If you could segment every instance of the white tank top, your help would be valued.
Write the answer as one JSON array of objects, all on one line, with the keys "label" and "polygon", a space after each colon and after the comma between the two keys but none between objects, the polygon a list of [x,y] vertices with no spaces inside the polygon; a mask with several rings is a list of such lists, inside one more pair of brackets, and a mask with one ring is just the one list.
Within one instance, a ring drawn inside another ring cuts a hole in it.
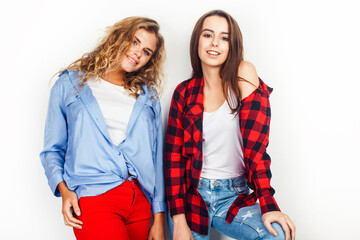
[{"label": "white tank top", "polygon": [[203,163],[200,177],[211,179],[228,179],[240,176],[245,175],[245,170],[242,147],[243,143],[239,123],[239,117],[237,113],[231,114],[231,110],[226,101],[214,112],[204,112],[203,125]]},{"label": "white tank top", "polygon": [[106,81],[102,79],[96,80],[95,78],[91,78],[86,82],[91,89],[93,95],[97,101],[101,111],[110,136],[113,144],[117,146],[126,138],[127,127],[136,99],[129,95],[128,91],[125,90],[123,86],[119,86]]}]

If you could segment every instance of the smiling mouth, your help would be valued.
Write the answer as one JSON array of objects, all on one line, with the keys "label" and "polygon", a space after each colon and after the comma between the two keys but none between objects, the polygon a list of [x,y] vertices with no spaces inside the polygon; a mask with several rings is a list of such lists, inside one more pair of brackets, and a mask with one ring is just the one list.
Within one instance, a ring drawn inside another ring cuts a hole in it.
[{"label": "smiling mouth", "polygon": [[133,63],[135,65],[139,64],[138,63],[136,60],[129,56],[127,56],[127,57],[131,63]]},{"label": "smiling mouth", "polygon": [[207,53],[213,56],[217,56],[221,54],[220,53],[215,51],[207,51]]}]

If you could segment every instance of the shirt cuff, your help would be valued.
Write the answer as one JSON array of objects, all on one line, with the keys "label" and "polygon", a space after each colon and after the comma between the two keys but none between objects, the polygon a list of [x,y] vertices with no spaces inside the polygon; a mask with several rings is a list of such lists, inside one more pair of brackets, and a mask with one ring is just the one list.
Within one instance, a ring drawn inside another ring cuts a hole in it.
[{"label": "shirt cuff", "polygon": [[263,196],[259,198],[259,202],[261,207],[261,210],[262,214],[273,211],[280,211],[280,208],[279,208],[275,199],[273,196]]},{"label": "shirt cuff", "polygon": [[55,174],[49,179],[48,183],[50,187],[51,190],[56,197],[61,197],[61,195],[57,187],[60,182],[64,181],[62,175],[62,173],[57,173],[59,174]]},{"label": "shirt cuff", "polygon": [[164,201],[152,201],[152,213],[154,214],[160,212],[165,212],[166,210],[166,205]]},{"label": "shirt cuff", "polygon": [[184,205],[185,201],[183,198],[175,198],[177,199],[172,199],[169,201],[169,205],[170,215],[172,217],[175,215],[185,213],[185,209]]}]

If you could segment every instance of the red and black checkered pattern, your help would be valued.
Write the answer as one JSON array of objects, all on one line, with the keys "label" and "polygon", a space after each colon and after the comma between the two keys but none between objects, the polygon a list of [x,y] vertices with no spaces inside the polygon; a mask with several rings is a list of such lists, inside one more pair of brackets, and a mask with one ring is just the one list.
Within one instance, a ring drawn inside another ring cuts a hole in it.
[{"label": "red and black checkered pattern", "polygon": [[[166,193],[169,204],[170,216],[185,213],[190,230],[207,235],[209,226],[209,219],[206,204],[197,191],[203,159],[202,148],[203,94],[203,78],[194,78],[180,83],[174,91],[169,116],[165,147],[165,177]],[[271,174],[270,169],[270,156],[265,152],[268,144],[270,117],[270,111],[269,96],[272,90],[260,80],[260,84],[258,88],[241,102],[240,117],[240,123],[244,146],[244,158],[249,186],[255,191],[249,195],[239,195],[230,208],[226,217],[227,223],[231,222],[241,207],[253,205],[259,199],[262,213],[280,210],[273,196],[275,192],[270,185]]]}]

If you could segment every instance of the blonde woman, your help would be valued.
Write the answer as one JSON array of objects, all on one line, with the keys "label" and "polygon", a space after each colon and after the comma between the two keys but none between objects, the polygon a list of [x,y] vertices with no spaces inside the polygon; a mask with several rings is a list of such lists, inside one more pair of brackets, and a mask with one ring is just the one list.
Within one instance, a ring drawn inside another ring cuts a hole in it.
[{"label": "blonde woman", "polygon": [[[164,195],[161,110],[157,91],[160,87],[161,69],[164,57],[164,41],[159,32],[159,26],[155,20],[141,17],[129,17],[108,28],[106,35],[93,51],[85,54],[61,72],[51,91],[45,130],[44,148],[40,155],[50,187],[55,196],[62,196],[62,212],[65,224],[73,228],[77,239],[163,239],[163,214],[165,210]],[[149,231],[151,211],[153,215],[153,223]]]}]

